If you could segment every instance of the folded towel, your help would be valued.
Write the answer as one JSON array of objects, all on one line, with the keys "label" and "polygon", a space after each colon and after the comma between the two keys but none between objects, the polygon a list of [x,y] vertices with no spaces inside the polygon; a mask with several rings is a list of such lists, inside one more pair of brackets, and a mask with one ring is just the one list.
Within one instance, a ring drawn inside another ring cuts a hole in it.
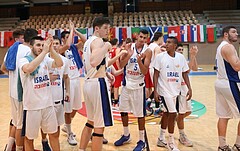
[{"label": "folded towel", "polygon": [[77,47],[73,44],[70,46],[70,50],[72,51],[73,56],[78,68],[79,69],[83,67],[83,63],[81,58],[78,52],[78,51]]},{"label": "folded towel", "polygon": [[[30,73],[31,76],[35,76],[37,74],[40,67],[39,65],[32,73]],[[35,59],[30,55],[24,57],[29,61],[29,63]]]},{"label": "folded towel", "polygon": [[8,52],[5,62],[6,69],[10,71],[14,71],[16,68],[16,60],[18,48],[19,44],[22,44],[19,42],[15,42],[8,50]]}]

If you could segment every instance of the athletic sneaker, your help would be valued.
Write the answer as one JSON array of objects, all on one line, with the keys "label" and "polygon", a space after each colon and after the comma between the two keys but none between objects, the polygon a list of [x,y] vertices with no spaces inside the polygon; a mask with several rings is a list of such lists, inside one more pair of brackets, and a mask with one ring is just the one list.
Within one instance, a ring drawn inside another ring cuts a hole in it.
[{"label": "athletic sneaker", "polygon": [[193,145],[192,141],[189,140],[185,134],[180,134],[179,141],[179,142],[185,146],[190,147],[194,146]]},{"label": "athletic sneaker", "polygon": [[68,135],[68,139],[67,140],[70,145],[77,145],[77,142],[74,136],[73,137],[73,133],[72,133]]},{"label": "athletic sneaker", "polygon": [[232,151],[232,149],[228,146],[230,145],[225,145],[224,147],[220,147],[219,145],[218,150],[219,151]]},{"label": "athletic sneaker", "polygon": [[51,149],[48,143],[48,141],[42,141],[42,145],[43,151],[51,151]]},{"label": "athletic sneaker", "polygon": [[[67,127],[65,125],[61,130],[66,133],[67,133]],[[76,134],[72,133],[75,138],[76,136]]]},{"label": "athletic sneaker", "polygon": [[171,151],[181,151],[176,147],[175,143],[171,142],[170,141],[167,145],[168,150]]},{"label": "athletic sneaker", "polygon": [[130,140],[130,134],[127,136],[122,135],[122,137],[113,144],[116,146],[121,146],[126,143],[130,142],[131,138]]},{"label": "athletic sneaker", "polygon": [[162,139],[158,138],[157,145],[159,147],[167,147],[167,144],[165,140],[160,140]]},{"label": "athletic sneaker", "polygon": [[234,146],[232,148],[233,151],[240,151],[240,146],[236,144],[234,144]]},{"label": "athletic sneaker", "polygon": [[140,139],[137,143],[137,145],[134,149],[133,151],[142,151],[145,150],[143,149],[147,147],[146,146],[145,142],[144,142],[141,140]]}]

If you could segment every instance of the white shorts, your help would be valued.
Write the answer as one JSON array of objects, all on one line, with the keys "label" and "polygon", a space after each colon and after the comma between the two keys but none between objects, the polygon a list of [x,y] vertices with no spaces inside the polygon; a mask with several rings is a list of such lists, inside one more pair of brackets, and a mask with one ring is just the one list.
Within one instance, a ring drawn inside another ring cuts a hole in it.
[{"label": "white shorts", "polygon": [[216,114],[217,114],[219,118],[240,118],[240,96],[239,87],[240,89],[240,83],[230,82],[227,80],[221,80],[217,79],[215,83],[216,99]]},{"label": "white shorts", "polygon": [[161,96],[161,100],[163,104],[163,108],[164,112],[172,113],[176,113],[177,111],[177,96],[169,97],[165,97]]},{"label": "white shorts", "polygon": [[112,126],[113,124],[113,119],[111,103],[110,90],[108,82],[106,78],[96,78],[92,79],[86,79],[83,88],[83,92],[85,100],[87,115],[88,120],[95,122],[94,123],[93,127],[101,127]]},{"label": "white shorts", "polygon": [[77,78],[70,80],[70,101],[68,102],[64,102],[64,111],[67,113],[71,113],[73,109],[74,110],[78,110],[82,108],[81,92],[80,78]]},{"label": "white shorts", "polygon": [[63,125],[65,121],[64,116],[64,110],[61,100],[60,103],[56,102],[59,104],[54,104],[54,107],[56,115],[58,126],[59,126]]},{"label": "white shorts", "polygon": [[11,116],[13,125],[18,129],[22,129],[23,115],[23,105],[22,100],[20,103],[18,100],[11,97],[10,96],[11,104]]},{"label": "white shorts", "polygon": [[24,119],[23,127],[23,131],[25,131],[25,136],[29,139],[35,139],[38,137],[39,129],[41,128],[44,133],[51,134],[57,132],[57,126],[58,128],[56,115],[55,113],[53,105],[44,109],[38,110],[24,110],[24,114],[23,121]]},{"label": "white shorts", "polygon": [[178,105],[177,106],[178,108],[177,109],[179,114],[185,114],[187,112],[191,112],[192,110],[191,104],[191,100],[186,101],[188,100],[186,100],[186,96],[180,95],[177,97],[178,104],[177,102]]},{"label": "white shorts", "polygon": [[132,112],[135,117],[144,117],[146,114],[146,110],[145,91],[145,87],[133,90],[134,89],[127,89],[126,86],[123,86],[119,101],[119,111],[122,112]]}]

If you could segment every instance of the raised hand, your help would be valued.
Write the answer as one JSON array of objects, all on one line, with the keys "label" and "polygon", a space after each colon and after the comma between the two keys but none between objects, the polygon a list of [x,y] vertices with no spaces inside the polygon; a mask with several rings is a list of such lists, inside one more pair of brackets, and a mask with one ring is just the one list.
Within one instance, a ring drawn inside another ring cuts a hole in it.
[{"label": "raised hand", "polygon": [[196,47],[195,45],[191,47],[189,52],[191,56],[196,56],[198,52],[198,50],[197,45]]}]

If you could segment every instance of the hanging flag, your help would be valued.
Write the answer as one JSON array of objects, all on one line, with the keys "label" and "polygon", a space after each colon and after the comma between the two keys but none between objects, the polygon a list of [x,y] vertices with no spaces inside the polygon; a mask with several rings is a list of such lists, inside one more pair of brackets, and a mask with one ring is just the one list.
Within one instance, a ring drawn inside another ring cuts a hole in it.
[{"label": "hanging flag", "polygon": [[192,25],[188,26],[188,42],[197,42],[197,29],[196,25]]},{"label": "hanging flag", "polygon": [[163,35],[163,39],[165,43],[168,37],[168,27],[166,26],[161,26],[163,27],[159,27],[160,33],[161,31]]},{"label": "hanging flag", "polygon": [[180,26],[180,32],[181,38],[181,42],[188,42],[188,36],[187,38],[188,34],[187,27],[185,24],[184,26]]},{"label": "hanging flag", "polygon": [[93,27],[89,28],[87,30],[87,38],[88,38],[93,35]]},{"label": "hanging flag", "polygon": [[[132,38],[131,27],[126,27],[127,29],[127,38]],[[124,38],[124,40],[125,40],[125,39]]]},{"label": "hanging flag", "polygon": [[139,27],[131,27],[131,29],[132,39],[136,39],[136,37],[139,33],[140,29]]},{"label": "hanging flag", "polygon": [[117,37],[119,41],[119,43],[123,43],[121,42],[127,38],[127,28],[126,27],[124,28],[119,28],[118,33],[119,31],[118,37]]},{"label": "hanging flag", "polygon": [[[160,28],[161,27],[148,27],[149,29],[148,30],[150,34],[150,41],[152,41],[154,34],[160,30]],[[162,31],[160,31],[160,32],[161,32]]]},{"label": "hanging flag", "polygon": [[169,26],[168,29],[168,36],[171,37],[176,37],[180,43],[181,40],[180,29],[180,26]]},{"label": "hanging flag", "polygon": [[197,25],[197,41],[200,42],[206,42],[206,25]]},{"label": "hanging flag", "polygon": [[44,39],[48,38],[47,37],[47,32],[43,30],[38,30],[38,35],[42,37]]},{"label": "hanging flag", "polygon": [[55,29],[49,29],[48,32],[48,34],[52,34],[50,35],[55,36]]},{"label": "hanging flag", "polygon": [[216,37],[217,33],[216,30],[216,26],[214,25],[207,25],[207,34],[208,42],[216,42],[216,41],[217,35]]},{"label": "hanging flag", "polygon": [[[77,28],[79,29],[75,29],[87,38],[87,28]],[[77,38],[80,39],[80,37]]]},{"label": "hanging flag", "polygon": [[110,40],[116,37],[116,28],[110,28],[109,35],[108,36],[109,41]]},{"label": "hanging flag", "polygon": [[4,47],[4,31],[1,31],[0,34],[0,46],[3,47]]},{"label": "hanging flag", "polygon": [[13,45],[14,41],[13,36],[12,37],[13,32],[11,31],[8,31],[4,32],[4,47],[7,47],[5,46],[9,47]]},{"label": "hanging flag", "polygon": [[60,29],[55,29],[55,36],[57,36],[60,40],[61,38],[61,33]]}]

